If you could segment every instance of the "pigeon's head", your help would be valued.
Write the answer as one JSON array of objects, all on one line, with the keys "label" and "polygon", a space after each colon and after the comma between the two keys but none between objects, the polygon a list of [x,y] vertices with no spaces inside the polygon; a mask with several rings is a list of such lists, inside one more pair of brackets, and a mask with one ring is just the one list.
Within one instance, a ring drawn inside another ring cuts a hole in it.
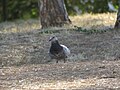
[{"label": "pigeon's head", "polygon": [[53,42],[58,40],[58,38],[54,36],[52,37],[50,37],[49,41]]}]

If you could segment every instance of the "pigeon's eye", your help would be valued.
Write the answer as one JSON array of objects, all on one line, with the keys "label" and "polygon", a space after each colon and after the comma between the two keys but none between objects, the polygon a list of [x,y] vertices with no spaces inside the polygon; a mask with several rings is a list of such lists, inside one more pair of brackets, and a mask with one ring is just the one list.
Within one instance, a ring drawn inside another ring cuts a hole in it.
[{"label": "pigeon's eye", "polygon": [[53,40],[55,37],[52,37]]}]

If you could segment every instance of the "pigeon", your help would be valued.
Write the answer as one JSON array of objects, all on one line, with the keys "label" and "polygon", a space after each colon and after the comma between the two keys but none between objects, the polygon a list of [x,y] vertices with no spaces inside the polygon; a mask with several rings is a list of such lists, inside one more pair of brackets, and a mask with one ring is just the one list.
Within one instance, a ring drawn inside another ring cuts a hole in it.
[{"label": "pigeon", "polygon": [[70,51],[68,47],[59,43],[58,38],[55,36],[52,37],[48,40],[51,41],[51,45],[49,50],[49,54],[51,58],[52,59],[56,59],[56,63],[58,63],[59,60],[63,59],[65,64],[66,60],[66,57],[67,59],[70,54]]}]

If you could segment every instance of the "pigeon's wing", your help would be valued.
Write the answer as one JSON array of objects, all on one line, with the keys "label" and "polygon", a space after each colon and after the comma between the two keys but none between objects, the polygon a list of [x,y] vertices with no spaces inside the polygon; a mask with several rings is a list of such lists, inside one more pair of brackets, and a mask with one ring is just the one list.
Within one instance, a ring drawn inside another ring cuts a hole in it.
[{"label": "pigeon's wing", "polygon": [[65,54],[67,57],[70,53],[70,52],[69,48],[64,45],[61,45],[63,48]]}]

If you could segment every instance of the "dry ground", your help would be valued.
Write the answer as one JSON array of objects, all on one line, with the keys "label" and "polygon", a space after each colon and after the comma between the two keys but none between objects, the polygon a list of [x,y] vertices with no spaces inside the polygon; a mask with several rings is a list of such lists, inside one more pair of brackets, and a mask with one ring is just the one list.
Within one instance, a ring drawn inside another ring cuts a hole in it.
[{"label": "dry ground", "polygon": [[[43,30],[39,30],[40,26],[38,20],[32,20],[24,21],[20,20],[13,22],[5,22],[0,24],[0,90],[38,90],[45,89],[43,90],[56,89],[64,89],[71,90],[69,89],[90,90],[120,90],[120,69],[119,71],[120,65],[120,31],[112,29],[114,25],[116,17],[116,14],[107,13],[109,14],[101,14],[91,15],[87,14],[81,16],[71,17],[73,24],[82,27],[83,29],[92,30],[96,29],[98,31],[91,34],[77,30],[72,30],[73,26],[66,26],[62,28],[52,28]],[[54,60],[51,60],[48,55],[48,51],[51,44],[48,42],[49,36],[56,35],[61,43],[67,45],[71,51],[71,55],[68,59],[67,63],[63,63],[61,60],[57,65]],[[100,34],[99,30],[107,31]],[[48,31],[52,30],[52,32]]]},{"label": "dry ground", "polygon": [[5,67],[0,69],[0,86],[1,90],[39,90],[43,89],[47,90],[52,89],[65,89],[69,90],[73,89],[86,90],[120,90],[120,69],[119,71],[120,65],[120,61],[107,61],[103,60],[105,61],[86,61],[62,63],[56,64],[55,63],[49,64],[28,65],[24,65],[20,67]]}]

